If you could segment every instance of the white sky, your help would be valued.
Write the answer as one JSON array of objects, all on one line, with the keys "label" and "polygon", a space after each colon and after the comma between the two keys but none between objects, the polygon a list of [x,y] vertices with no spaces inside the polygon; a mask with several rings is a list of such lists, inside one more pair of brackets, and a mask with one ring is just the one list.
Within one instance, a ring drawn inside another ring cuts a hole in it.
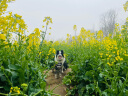
[{"label": "white sky", "polygon": [[118,19],[117,23],[123,24],[125,22],[125,18],[128,16],[128,12],[124,12],[123,8],[123,4],[128,0],[17,0],[14,2],[9,4],[8,11],[12,11],[14,15],[16,13],[22,16],[28,26],[29,33],[30,33],[36,28],[40,28],[42,31],[42,25],[46,25],[43,22],[44,17],[49,16],[53,19],[53,24],[50,24],[49,27],[52,27],[52,30],[48,30],[47,33],[48,33],[51,32],[51,34],[50,36],[47,34],[46,39],[49,40],[58,40],[62,39],[64,40],[66,38],[67,34],[71,34],[72,36],[75,34],[73,30],[73,25],[77,25],[77,34],[79,34],[81,27],[83,27],[88,30],[89,29],[99,30],[100,24],[99,25],[100,20],[100,16],[104,13],[111,9],[115,9],[118,14]]}]

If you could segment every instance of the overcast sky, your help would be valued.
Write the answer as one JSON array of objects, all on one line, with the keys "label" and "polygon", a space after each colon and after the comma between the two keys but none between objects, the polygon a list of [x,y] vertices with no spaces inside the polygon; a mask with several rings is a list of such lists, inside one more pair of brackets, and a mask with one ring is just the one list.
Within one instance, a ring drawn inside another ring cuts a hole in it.
[{"label": "overcast sky", "polygon": [[42,29],[42,25],[46,25],[43,22],[44,17],[49,16],[53,19],[53,24],[50,24],[49,27],[52,27],[52,30],[48,30],[48,33],[51,32],[51,36],[50,37],[47,33],[46,39],[49,40],[56,40],[65,39],[67,34],[71,34],[72,36],[74,35],[73,26],[73,25],[77,25],[77,34],[79,34],[81,27],[83,27],[88,30],[89,29],[99,30],[100,24],[99,25],[100,20],[100,16],[104,13],[111,9],[115,10],[118,14],[118,19],[117,23],[123,24],[125,22],[125,18],[128,16],[128,12],[124,12],[123,8],[123,4],[128,0],[16,0],[16,1],[10,4],[9,3],[8,11],[12,11],[14,15],[16,13],[22,16],[28,26],[29,33],[30,33],[35,29],[33,28],[38,28]]}]

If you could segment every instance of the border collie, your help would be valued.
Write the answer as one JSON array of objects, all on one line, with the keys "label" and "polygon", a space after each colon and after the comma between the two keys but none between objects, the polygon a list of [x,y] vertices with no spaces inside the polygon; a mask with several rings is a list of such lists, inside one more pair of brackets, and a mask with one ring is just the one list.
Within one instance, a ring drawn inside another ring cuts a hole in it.
[{"label": "border collie", "polygon": [[64,71],[68,68],[68,64],[66,63],[66,59],[65,59],[63,50],[59,51],[58,49],[56,52],[55,58],[55,62],[57,62],[57,64],[55,66],[55,72],[56,70],[55,74],[55,78],[57,78],[57,75],[58,73],[61,78],[61,73],[65,73],[62,71]]}]

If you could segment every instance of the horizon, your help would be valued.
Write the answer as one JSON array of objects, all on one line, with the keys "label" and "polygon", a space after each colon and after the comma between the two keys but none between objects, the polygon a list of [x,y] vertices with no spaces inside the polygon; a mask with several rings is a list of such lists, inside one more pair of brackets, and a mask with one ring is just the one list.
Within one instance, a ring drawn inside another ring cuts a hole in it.
[{"label": "horizon", "polygon": [[[76,34],[78,35],[80,33],[80,29],[83,27],[87,30],[92,30],[96,31],[100,30],[100,16],[108,11],[112,9],[116,11],[118,14],[117,19],[117,23],[121,24],[120,25],[124,24],[125,21],[127,16],[128,16],[126,12],[125,12],[123,8],[123,4],[125,4],[127,0],[126,1],[116,0],[111,1],[111,0],[106,1],[98,0],[89,0],[85,1],[81,0],[60,0],[62,1],[56,0],[35,0],[17,0],[9,4],[7,12],[8,11],[12,11],[13,14],[17,14],[21,15],[28,27],[29,33],[29,34],[33,32],[35,28],[40,28],[38,29],[42,30],[42,25],[44,25],[43,21],[44,17],[49,16],[52,18],[53,22],[54,23],[49,26],[50,27],[53,29],[47,31],[46,40],[54,41],[58,40],[62,40],[66,39],[68,33],[69,34],[73,36],[75,35],[73,28],[74,25],[77,25],[77,30]],[[48,33],[52,33],[51,34],[49,37]]]}]

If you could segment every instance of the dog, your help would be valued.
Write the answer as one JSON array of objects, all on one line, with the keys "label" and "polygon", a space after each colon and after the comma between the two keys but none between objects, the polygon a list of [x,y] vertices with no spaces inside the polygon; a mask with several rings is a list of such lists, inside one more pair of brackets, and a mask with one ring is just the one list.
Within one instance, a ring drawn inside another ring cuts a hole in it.
[{"label": "dog", "polygon": [[58,49],[56,52],[55,58],[55,62],[57,62],[57,64],[55,66],[55,78],[57,78],[57,75],[58,73],[61,78],[61,73],[65,73],[64,72],[68,67],[68,65],[65,58],[63,50],[59,51]]}]

